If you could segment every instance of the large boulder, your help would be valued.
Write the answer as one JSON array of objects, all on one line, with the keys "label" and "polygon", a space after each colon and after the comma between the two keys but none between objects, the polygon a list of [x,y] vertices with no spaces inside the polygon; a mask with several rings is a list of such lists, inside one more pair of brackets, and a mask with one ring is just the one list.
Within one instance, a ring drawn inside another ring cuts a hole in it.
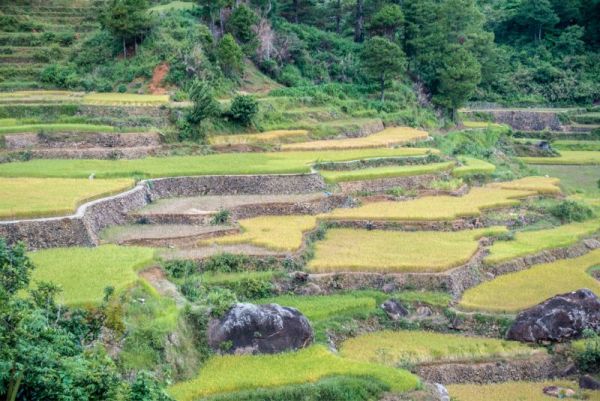
[{"label": "large boulder", "polygon": [[507,339],[527,342],[561,342],[580,337],[584,329],[600,330],[600,300],[594,293],[587,289],[581,289],[573,292],[556,296],[518,314],[516,320],[510,328],[507,334]]},{"label": "large boulder", "polygon": [[211,348],[224,352],[240,354],[255,353],[275,353],[307,347],[313,341],[313,330],[307,318],[296,309],[282,306],[276,304],[260,305],[245,303],[240,303],[232,307],[225,316],[218,320],[214,320],[210,323],[208,331],[208,340]]}]

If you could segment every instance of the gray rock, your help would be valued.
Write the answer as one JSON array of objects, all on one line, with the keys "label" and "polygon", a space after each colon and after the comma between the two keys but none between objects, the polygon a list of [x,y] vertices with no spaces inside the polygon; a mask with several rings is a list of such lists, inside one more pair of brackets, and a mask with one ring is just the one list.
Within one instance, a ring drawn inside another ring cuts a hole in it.
[{"label": "gray rock", "polygon": [[579,378],[579,387],[582,389],[596,390],[600,390],[600,380],[589,375],[584,375]]},{"label": "gray rock", "polygon": [[438,383],[434,383],[434,385],[435,391],[439,401],[450,401],[450,397],[449,393],[447,389],[444,385]]},{"label": "gray rock", "polygon": [[294,308],[284,307],[276,304],[262,305],[257,305],[246,303],[240,303],[232,307],[226,315],[220,319],[211,321],[208,331],[208,342],[213,350],[231,353],[275,353],[307,347],[313,340],[313,330],[307,318]]},{"label": "gray rock", "polygon": [[600,330],[600,300],[594,293],[587,289],[581,289],[573,292],[556,296],[518,314],[516,320],[507,332],[507,339],[527,342],[562,342],[580,337],[584,329]]},{"label": "gray rock", "polygon": [[432,315],[433,313],[433,312],[430,307],[426,306],[421,306],[417,308],[416,311],[417,316],[422,317],[427,317]]},{"label": "gray rock", "polygon": [[379,306],[386,312],[386,314],[390,319],[395,321],[399,319],[408,315],[409,311],[398,301],[394,299],[389,299]]}]

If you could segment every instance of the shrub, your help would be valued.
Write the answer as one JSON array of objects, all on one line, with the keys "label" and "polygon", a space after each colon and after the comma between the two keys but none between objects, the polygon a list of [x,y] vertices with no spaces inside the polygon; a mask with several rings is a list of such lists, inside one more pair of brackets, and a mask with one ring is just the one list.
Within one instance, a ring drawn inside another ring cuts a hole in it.
[{"label": "shrub", "polygon": [[162,266],[172,278],[179,279],[184,278],[194,273],[197,269],[197,264],[190,260],[174,260],[165,262]]},{"label": "shrub", "polygon": [[189,94],[190,99],[194,103],[192,108],[188,113],[185,120],[180,127],[180,139],[185,140],[192,140],[196,141],[204,139],[205,133],[201,123],[219,113],[219,105],[210,86],[205,81],[195,80],[190,87]]},{"label": "shrub", "polygon": [[223,253],[204,260],[202,266],[202,270],[210,272],[221,272],[225,273],[238,272],[243,271],[247,260],[247,256],[243,255],[239,255],[228,253]]},{"label": "shrub", "polygon": [[226,34],[219,42],[216,53],[219,65],[225,75],[230,78],[238,78],[243,72],[243,52],[231,34]]},{"label": "shrub", "polygon": [[580,369],[585,372],[594,373],[600,371],[600,335],[592,330],[587,329],[584,333],[583,347],[576,347],[575,358]]},{"label": "shrub", "polygon": [[209,306],[211,315],[215,317],[221,317],[237,302],[237,298],[235,294],[231,290],[220,288],[215,288],[209,292],[206,296],[206,304]]},{"label": "shrub", "polygon": [[213,217],[210,222],[213,225],[220,225],[228,223],[230,219],[230,211],[226,209],[220,209]]},{"label": "shrub", "polygon": [[564,223],[569,222],[577,221],[578,222],[583,221],[592,217],[593,216],[593,212],[591,208],[585,204],[570,200],[565,200],[551,207],[549,211],[552,215],[560,220]]},{"label": "shrub", "polygon": [[240,95],[235,97],[232,102],[230,112],[232,118],[241,124],[246,126],[250,124],[255,116],[258,112],[258,102],[251,96],[244,95]]}]

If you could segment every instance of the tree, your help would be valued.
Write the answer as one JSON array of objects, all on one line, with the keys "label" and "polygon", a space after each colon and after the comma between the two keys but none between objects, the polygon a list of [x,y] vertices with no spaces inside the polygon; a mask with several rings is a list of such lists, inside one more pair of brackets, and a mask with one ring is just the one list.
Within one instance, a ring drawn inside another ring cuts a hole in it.
[{"label": "tree", "polygon": [[230,110],[230,113],[234,120],[239,121],[243,125],[249,125],[254,117],[258,111],[258,103],[252,96],[242,95],[241,96],[237,96],[233,99]]},{"label": "tree", "polygon": [[219,42],[217,49],[217,58],[222,71],[228,78],[238,78],[243,72],[243,52],[231,34],[226,34]]},{"label": "tree", "polygon": [[473,93],[481,80],[481,66],[472,53],[461,46],[456,45],[450,48],[443,60],[442,68],[439,74],[439,84],[437,94],[433,97],[434,102],[450,111],[454,121],[456,121],[457,115],[457,111],[469,98]]},{"label": "tree", "polygon": [[151,20],[147,11],[148,7],[147,0],[112,0],[105,11],[101,20],[103,27],[109,31],[122,42],[124,57],[127,58],[127,45],[133,41],[136,48],[138,39],[144,36],[149,31],[151,24]]},{"label": "tree", "polygon": [[549,29],[554,27],[559,22],[559,18],[552,8],[552,6],[548,0],[522,0],[516,11],[514,19],[516,23],[529,29],[533,37],[535,42],[542,42],[544,29]]},{"label": "tree", "polygon": [[355,42],[364,42],[364,0],[356,0],[355,21],[355,29],[354,38]]},{"label": "tree", "polygon": [[181,139],[201,140],[204,136],[204,131],[202,124],[205,120],[209,119],[219,114],[220,110],[219,103],[215,98],[211,87],[205,81],[195,80],[190,87],[189,94],[190,99],[193,103],[193,106],[187,115],[187,125],[182,128],[183,134],[179,134]]},{"label": "tree", "polygon": [[383,102],[385,98],[385,88],[386,82],[390,79],[396,78],[402,75],[406,68],[406,62],[404,53],[400,47],[394,43],[382,37],[377,36],[366,42],[360,56],[362,66],[368,76],[378,80],[380,87],[380,98]]},{"label": "tree", "polygon": [[397,33],[404,23],[404,15],[400,6],[393,4],[389,4],[382,7],[371,19],[369,30],[376,35],[383,36],[390,40],[394,40]]},{"label": "tree", "polygon": [[244,4],[241,4],[233,10],[227,22],[227,28],[230,33],[242,43],[247,43],[256,39],[256,34],[253,28],[258,22],[259,18],[249,7]]}]

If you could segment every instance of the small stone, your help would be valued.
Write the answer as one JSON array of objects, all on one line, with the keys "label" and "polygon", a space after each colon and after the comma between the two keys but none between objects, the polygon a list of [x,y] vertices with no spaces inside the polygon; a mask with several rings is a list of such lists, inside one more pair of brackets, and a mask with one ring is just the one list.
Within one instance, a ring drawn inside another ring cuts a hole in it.
[{"label": "small stone", "polygon": [[548,386],[543,388],[543,393],[549,396],[562,399],[565,398],[573,398],[576,394],[576,392],[572,389],[564,387],[554,386]]},{"label": "small stone", "polygon": [[396,291],[397,289],[397,287],[395,283],[387,283],[382,287],[382,291],[385,293],[391,293]]},{"label": "small stone", "polygon": [[579,382],[579,387],[582,389],[596,390],[600,390],[600,380],[589,375],[585,375],[580,377]]},{"label": "small stone", "polygon": [[398,320],[402,317],[408,316],[409,312],[400,302],[394,299],[389,299],[379,306],[384,310],[389,318],[394,321]]},{"label": "small stone", "polygon": [[449,393],[447,389],[444,385],[438,383],[434,383],[434,386],[436,394],[435,395],[439,401],[451,401]]},{"label": "small stone", "polygon": [[432,315],[433,313],[433,311],[427,306],[421,306],[417,308],[416,311],[417,316],[422,317],[427,317]]},{"label": "small stone", "polygon": [[320,295],[324,292],[323,291],[317,284],[313,283],[308,283],[305,285],[301,286],[297,288],[296,293],[300,295]]},{"label": "small stone", "polygon": [[596,239],[587,239],[583,241],[583,244],[589,249],[596,249],[600,248],[600,241],[599,241]]}]

